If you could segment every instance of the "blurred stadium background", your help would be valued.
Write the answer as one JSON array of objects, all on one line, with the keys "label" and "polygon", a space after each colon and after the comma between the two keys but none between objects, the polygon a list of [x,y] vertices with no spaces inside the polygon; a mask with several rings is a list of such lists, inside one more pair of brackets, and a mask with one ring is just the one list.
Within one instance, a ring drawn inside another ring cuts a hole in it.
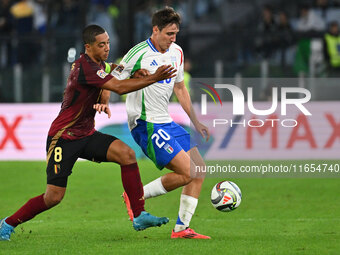
[{"label": "blurred stadium background", "polygon": [[[331,66],[324,42],[325,35],[332,21],[340,22],[340,1],[336,0],[203,0],[149,0],[145,1],[119,0],[61,0],[57,1],[37,0],[0,0],[0,102],[60,102],[70,66],[83,50],[81,32],[85,25],[95,23],[102,25],[109,33],[111,40],[111,48],[110,61],[117,62],[134,44],[147,38],[151,31],[150,16],[153,11],[165,5],[172,6],[182,14],[183,22],[177,40],[184,50],[186,59],[192,64],[186,69],[194,77],[234,77],[239,80],[243,77],[259,77],[263,79],[261,86],[262,93],[257,94],[257,100],[266,100],[267,77],[299,77],[300,86],[308,87],[313,86],[322,88],[318,93],[314,93],[313,100],[340,100],[340,86],[324,79],[311,80],[306,78],[335,77],[339,75],[339,64]],[[112,102],[119,102],[122,98],[112,95]]]},{"label": "blurred stadium background", "polygon": [[[340,83],[340,61],[332,63],[325,37],[333,21],[340,22],[340,0],[166,0],[57,0],[0,0],[0,217],[7,215],[31,197],[42,192],[45,187],[45,140],[50,123],[57,115],[71,64],[83,50],[81,31],[88,24],[95,23],[105,27],[111,38],[110,62],[116,62],[134,45],[151,35],[150,16],[153,11],[166,5],[174,7],[182,16],[183,20],[177,42],[184,50],[185,57],[188,61],[186,70],[192,82],[191,87],[207,78],[212,83],[226,79],[245,91],[249,85],[254,87],[254,99],[267,108],[273,86],[305,87],[312,92],[311,107],[314,116],[304,121],[301,129],[272,130],[266,127],[255,132],[250,129],[225,129],[221,137],[212,137],[211,142],[200,147],[202,154],[211,153],[209,159],[217,159],[219,164],[248,165],[326,164],[339,166],[340,132],[339,115]],[[206,178],[193,226],[196,230],[212,236],[211,242],[170,242],[169,236],[177,215],[179,190],[170,193],[166,197],[148,201],[146,206],[156,214],[170,216],[171,222],[167,226],[141,233],[133,232],[119,196],[122,191],[119,167],[111,164],[94,165],[90,162],[79,162],[75,166],[66,198],[60,206],[22,225],[10,243],[0,243],[0,253],[17,254],[44,254],[48,251],[57,254],[131,254],[131,250],[145,254],[191,254],[195,252],[203,254],[220,253],[257,254],[339,254],[339,205],[339,180],[322,174],[300,178],[280,179],[293,176],[270,175],[275,178],[252,178],[264,176],[247,175],[235,180],[243,192],[243,201],[239,209],[229,214],[223,214],[212,208],[209,201],[211,187],[222,178],[231,178],[228,174]],[[139,158],[143,155],[133,141],[127,127],[124,98],[111,94],[111,109],[114,113],[110,121],[103,115],[96,117],[96,128],[104,132],[111,132],[133,147]],[[151,161],[139,160],[142,179],[146,183],[159,176]],[[175,121],[190,127],[189,121],[176,103],[169,105]],[[200,97],[193,88],[191,94],[197,107]],[[221,95],[223,101],[230,101],[231,97],[225,93]],[[339,177],[339,172],[333,171],[331,177]],[[295,110],[291,118],[299,118]],[[227,108],[232,102],[223,102]],[[233,162],[225,159],[240,159]],[[335,40],[340,37],[335,33]]]},{"label": "blurred stadium background", "polygon": [[[186,82],[191,88],[190,93],[196,107],[201,100],[199,86],[201,81],[206,81],[210,84],[226,82],[236,85],[246,93],[248,86],[254,87],[253,101],[271,101],[272,87],[303,87],[311,90],[314,114],[314,123],[321,123],[325,125],[312,124],[312,134],[295,136],[308,146],[302,148],[308,157],[310,148],[314,153],[312,159],[319,154],[315,147],[322,148],[324,144],[330,145],[333,154],[329,154],[326,150],[322,152],[332,158],[337,148],[337,110],[340,97],[340,85],[337,78],[340,74],[340,38],[338,26],[332,30],[333,40],[333,55],[325,39],[333,24],[340,22],[340,0],[293,1],[289,0],[162,0],[135,1],[129,0],[62,0],[58,1],[30,0],[0,0],[0,103],[1,114],[0,119],[0,159],[44,159],[45,136],[50,123],[58,113],[71,64],[83,51],[81,35],[82,29],[88,24],[96,23],[104,27],[110,36],[111,44],[111,52],[108,61],[118,63],[124,54],[137,43],[149,37],[151,32],[150,16],[155,10],[167,5],[172,6],[181,14],[183,21],[176,41],[184,50],[185,57]],[[134,143],[127,129],[123,98],[111,92],[111,106],[115,116],[110,121],[98,116],[96,122],[98,130],[116,134],[133,147],[139,158],[144,155]],[[185,125],[190,125],[179,105],[175,104],[171,110],[174,120]],[[234,134],[231,146],[236,154],[240,152],[234,148],[243,143],[247,133],[241,133],[239,128]],[[280,132],[279,145],[286,144],[293,134],[285,136]],[[232,98],[230,93],[220,93],[222,100],[231,102]],[[267,136],[264,146],[275,143]],[[299,151],[290,150],[290,153],[300,156]],[[220,151],[228,156],[230,151]],[[249,152],[254,154],[259,147]],[[266,130],[260,130],[262,137]],[[317,145],[313,143],[314,135]],[[214,149],[209,154],[214,155]]]}]

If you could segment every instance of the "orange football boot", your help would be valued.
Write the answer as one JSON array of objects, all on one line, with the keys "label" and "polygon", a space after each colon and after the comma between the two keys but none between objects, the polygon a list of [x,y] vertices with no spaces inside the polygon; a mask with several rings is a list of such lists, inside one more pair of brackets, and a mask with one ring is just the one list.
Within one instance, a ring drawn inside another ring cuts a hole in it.
[{"label": "orange football boot", "polygon": [[172,230],[171,238],[175,238],[192,239],[212,239],[208,236],[203,235],[196,233],[193,229],[189,228],[185,228],[187,229],[178,232],[174,232],[174,230]]}]

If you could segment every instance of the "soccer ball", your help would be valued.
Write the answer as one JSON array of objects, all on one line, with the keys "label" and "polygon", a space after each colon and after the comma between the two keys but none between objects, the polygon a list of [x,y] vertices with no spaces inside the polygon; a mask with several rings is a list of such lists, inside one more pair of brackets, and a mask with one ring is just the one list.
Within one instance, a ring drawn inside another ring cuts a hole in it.
[{"label": "soccer ball", "polygon": [[224,181],[217,183],[213,188],[211,192],[211,201],[213,206],[218,210],[223,212],[227,212],[231,211],[235,209],[240,205],[242,197],[242,195],[241,191],[238,186],[234,183],[230,181]]}]

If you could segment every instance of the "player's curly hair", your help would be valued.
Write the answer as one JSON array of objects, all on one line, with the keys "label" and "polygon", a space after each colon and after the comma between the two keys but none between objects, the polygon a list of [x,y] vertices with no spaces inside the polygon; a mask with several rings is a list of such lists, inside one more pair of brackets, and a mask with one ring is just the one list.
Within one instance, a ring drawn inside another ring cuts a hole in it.
[{"label": "player's curly hair", "polygon": [[170,24],[176,24],[178,27],[181,22],[181,18],[179,14],[171,7],[166,6],[166,7],[155,12],[152,17],[152,27],[157,26],[159,30],[161,30],[165,27]]},{"label": "player's curly hair", "polygon": [[91,44],[95,42],[96,40],[96,38],[95,37],[100,34],[102,34],[106,32],[103,28],[97,25],[90,25],[86,27],[85,27],[82,33],[82,36],[84,44]]}]

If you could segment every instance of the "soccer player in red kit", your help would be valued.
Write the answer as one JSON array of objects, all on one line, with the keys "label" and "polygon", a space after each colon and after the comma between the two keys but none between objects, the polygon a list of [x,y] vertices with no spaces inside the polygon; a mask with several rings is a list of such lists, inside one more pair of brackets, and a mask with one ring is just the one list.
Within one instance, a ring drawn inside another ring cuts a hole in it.
[{"label": "soccer player in red kit", "polygon": [[139,171],[134,152],[131,148],[117,138],[97,131],[94,127],[94,118],[97,111],[107,113],[110,118],[111,113],[108,106],[109,91],[122,94],[137,90],[159,81],[173,77],[176,70],[168,66],[162,66],[152,75],[142,78],[120,81],[105,72],[105,62],[109,53],[109,37],[104,29],[96,25],[89,25],[83,31],[83,39],[85,47],[85,53],[73,63],[59,114],[52,124],[48,133],[47,144],[47,187],[45,193],[31,199],[12,215],[1,220],[0,225],[0,240],[9,240],[16,226],[30,220],[38,214],[59,204],[63,198],[66,190],[68,177],[72,172],[73,164],[80,158],[98,162],[115,162],[121,166],[121,176],[124,189],[129,197],[134,216],[133,224],[134,230],[141,230],[154,226],[159,226],[168,222],[168,217],[155,217],[144,210],[143,186],[140,178]]}]

